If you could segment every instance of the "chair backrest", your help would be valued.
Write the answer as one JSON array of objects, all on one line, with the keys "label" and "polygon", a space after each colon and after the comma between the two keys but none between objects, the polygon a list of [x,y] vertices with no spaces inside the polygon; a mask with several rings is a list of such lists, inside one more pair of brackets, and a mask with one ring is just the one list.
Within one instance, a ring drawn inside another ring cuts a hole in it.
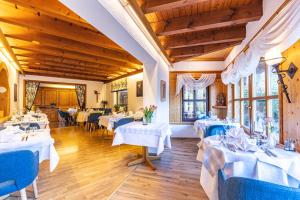
[{"label": "chair backrest", "polygon": [[130,117],[126,118],[123,118],[115,122],[114,123],[114,129],[116,129],[120,126],[130,123],[134,121],[134,118]]},{"label": "chair backrest", "polygon": [[208,127],[207,128],[205,132],[204,137],[207,137],[217,135],[218,132],[220,132],[224,134],[226,134],[226,127],[227,129],[234,128],[233,126],[227,125],[212,125]]},{"label": "chair backrest", "polygon": [[90,113],[90,115],[88,117],[88,122],[93,123],[98,123],[100,115],[101,117],[102,115],[102,113],[100,112],[96,112],[94,113]]},{"label": "chair backrest", "polygon": [[32,183],[38,174],[39,168],[39,157],[38,152],[34,153],[28,150],[23,150],[19,151],[15,151],[0,153],[0,183],[10,182],[14,183],[14,187],[10,187],[9,189],[0,187],[0,196],[14,192],[14,191],[9,191],[15,189],[15,191],[23,189]]},{"label": "chair backrest", "polygon": [[249,178],[241,177],[231,177],[227,179],[226,178],[222,170],[219,170],[218,175],[218,186],[219,200],[293,200],[300,199],[300,188],[293,188],[276,184]]},{"label": "chair backrest", "polygon": [[110,108],[105,108],[104,111],[104,115],[108,115],[112,113],[112,109]]},{"label": "chair backrest", "polygon": [[66,119],[71,116],[68,114],[70,113],[60,110],[58,110],[58,112],[61,118]]}]

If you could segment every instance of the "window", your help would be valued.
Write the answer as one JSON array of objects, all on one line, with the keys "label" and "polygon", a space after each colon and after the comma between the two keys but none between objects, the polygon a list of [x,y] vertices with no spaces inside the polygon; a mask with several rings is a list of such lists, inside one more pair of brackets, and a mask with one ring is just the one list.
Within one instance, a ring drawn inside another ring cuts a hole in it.
[{"label": "window", "polygon": [[279,123],[279,109],[278,90],[278,86],[277,82],[278,78],[276,74],[272,72],[272,67],[265,64],[261,62],[257,68],[254,74],[248,77],[241,79],[239,83],[235,84],[233,89],[234,93],[232,100],[228,99],[228,102],[234,102],[234,107],[231,112],[234,111],[234,118],[241,123],[243,127],[249,128],[251,124],[255,131],[262,132],[266,130],[266,118],[271,118],[272,124],[272,132],[276,134],[277,138],[279,139],[280,126]]},{"label": "window", "polygon": [[208,111],[208,89],[202,89],[194,90],[186,89],[184,86],[183,91],[182,102],[183,106],[182,113],[182,121],[194,121],[202,117],[207,115]]}]

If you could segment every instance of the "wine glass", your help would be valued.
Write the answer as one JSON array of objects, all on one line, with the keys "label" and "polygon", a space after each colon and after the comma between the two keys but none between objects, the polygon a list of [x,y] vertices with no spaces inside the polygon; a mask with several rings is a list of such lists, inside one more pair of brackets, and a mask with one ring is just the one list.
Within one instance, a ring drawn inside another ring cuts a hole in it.
[{"label": "wine glass", "polygon": [[30,125],[30,123],[28,122],[23,122],[20,124],[21,126],[25,131],[27,134],[27,129]]}]

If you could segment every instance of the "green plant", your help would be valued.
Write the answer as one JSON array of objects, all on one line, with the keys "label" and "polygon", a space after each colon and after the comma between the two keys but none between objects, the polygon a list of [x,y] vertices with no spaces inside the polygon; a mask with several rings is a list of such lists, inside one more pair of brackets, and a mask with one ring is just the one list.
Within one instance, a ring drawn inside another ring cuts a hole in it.
[{"label": "green plant", "polygon": [[147,123],[151,123],[154,111],[157,109],[157,106],[153,105],[151,105],[148,107],[146,106],[143,111],[144,112],[144,116]]}]

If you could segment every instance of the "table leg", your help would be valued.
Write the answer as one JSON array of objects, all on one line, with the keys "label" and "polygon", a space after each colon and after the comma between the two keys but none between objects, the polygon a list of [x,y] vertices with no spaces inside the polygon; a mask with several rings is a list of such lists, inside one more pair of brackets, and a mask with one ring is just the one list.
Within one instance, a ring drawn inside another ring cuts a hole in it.
[{"label": "table leg", "polygon": [[135,160],[128,163],[128,166],[132,166],[144,163],[148,165],[152,170],[156,170],[156,168],[152,162],[150,161],[156,160],[160,160],[160,157],[158,156],[149,156],[148,149],[148,147],[144,147],[143,145],[142,149],[143,153],[142,156],[144,157],[140,158],[139,158]]}]

